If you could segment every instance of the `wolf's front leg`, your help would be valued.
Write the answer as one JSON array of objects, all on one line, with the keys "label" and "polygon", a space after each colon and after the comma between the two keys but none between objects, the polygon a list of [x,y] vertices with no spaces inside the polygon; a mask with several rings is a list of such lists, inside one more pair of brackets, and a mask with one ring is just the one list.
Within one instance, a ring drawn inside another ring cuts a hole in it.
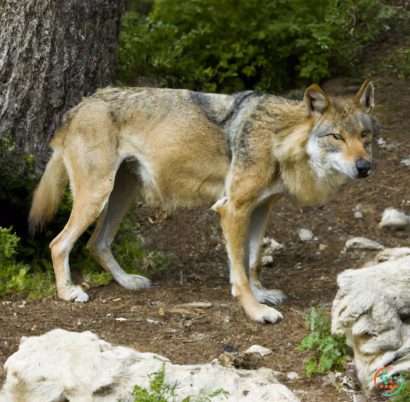
[{"label": "wolf's front leg", "polygon": [[246,313],[252,320],[263,323],[263,322],[274,323],[280,321],[283,317],[277,310],[262,304],[257,301],[252,291],[245,268],[245,261],[248,257],[246,250],[247,236],[253,205],[251,202],[247,203],[235,204],[231,199],[223,199],[215,204],[213,208],[221,215],[222,226],[227,243],[227,249],[231,266],[231,274],[232,292],[234,296],[238,297]]},{"label": "wolf's front leg", "polygon": [[[262,240],[266,230],[273,205],[282,198],[282,194],[275,194],[257,205],[252,212],[248,229],[248,239],[247,243],[249,258],[249,266],[245,266],[249,270],[249,275],[251,288],[257,300],[261,303],[271,305],[276,305],[281,304],[287,297],[279,290],[268,290],[263,287],[260,281],[261,259]],[[245,260],[245,265],[247,261]]]}]

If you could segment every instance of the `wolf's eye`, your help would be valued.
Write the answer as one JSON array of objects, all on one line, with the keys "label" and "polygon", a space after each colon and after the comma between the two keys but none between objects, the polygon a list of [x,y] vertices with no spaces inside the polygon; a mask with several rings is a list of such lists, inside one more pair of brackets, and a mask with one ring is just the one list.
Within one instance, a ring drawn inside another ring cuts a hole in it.
[{"label": "wolf's eye", "polygon": [[367,136],[367,132],[362,132],[361,134],[361,138],[366,138]]},{"label": "wolf's eye", "polygon": [[341,135],[337,134],[333,134],[333,137],[338,140],[343,140],[343,137]]}]

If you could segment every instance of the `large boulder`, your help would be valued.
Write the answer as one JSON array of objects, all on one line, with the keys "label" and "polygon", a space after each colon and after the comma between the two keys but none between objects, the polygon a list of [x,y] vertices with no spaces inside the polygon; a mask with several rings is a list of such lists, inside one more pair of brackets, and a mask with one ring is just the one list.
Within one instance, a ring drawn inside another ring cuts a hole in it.
[{"label": "large boulder", "polygon": [[345,271],[338,276],[338,283],[339,289],[332,308],[332,332],[345,334],[347,338],[347,344],[354,349],[354,359],[359,379],[366,391],[371,391],[375,389],[374,376],[382,367],[393,366],[395,372],[410,371],[410,256],[406,255],[406,249],[391,249],[381,252],[377,259],[386,261],[366,268]]},{"label": "large boulder", "polygon": [[150,388],[150,375],[165,368],[164,385],[172,387],[176,385],[174,393],[176,402],[189,396],[205,397],[221,389],[227,392],[212,397],[212,401],[257,401],[296,402],[300,400],[273,376],[272,370],[265,368],[253,371],[241,370],[223,367],[216,363],[201,365],[174,365],[167,358],[151,353],[141,353],[133,349],[109,344],[90,332],[78,333],[57,329],[38,337],[23,338],[18,351],[8,359],[5,365],[7,379],[0,396],[0,402],[18,402],[22,401],[39,402],[58,402],[66,400],[72,402],[135,401],[131,394],[136,384],[145,390]]}]

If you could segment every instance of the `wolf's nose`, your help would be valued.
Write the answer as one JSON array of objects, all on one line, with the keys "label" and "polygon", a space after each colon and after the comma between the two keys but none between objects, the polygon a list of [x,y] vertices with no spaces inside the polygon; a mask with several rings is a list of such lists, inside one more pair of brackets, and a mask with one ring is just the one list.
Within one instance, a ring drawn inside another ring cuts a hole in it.
[{"label": "wolf's nose", "polygon": [[361,158],[357,160],[355,164],[358,172],[358,176],[359,178],[363,178],[367,177],[372,167],[372,163],[369,161],[363,158]]}]

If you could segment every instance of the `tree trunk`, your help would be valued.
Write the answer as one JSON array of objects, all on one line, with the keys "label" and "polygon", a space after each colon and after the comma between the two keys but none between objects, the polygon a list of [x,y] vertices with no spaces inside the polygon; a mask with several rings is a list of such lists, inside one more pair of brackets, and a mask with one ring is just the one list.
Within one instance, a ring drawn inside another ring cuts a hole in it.
[{"label": "tree trunk", "polygon": [[117,56],[116,49],[118,41],[121,15],[124,9],[124,0],[0,0],[0,23],[2,27],[0,31],[0,139],[10,133],[18,150],[25,155],[31,154],[35,156],[39,168],[43,167],[49,155],[48,145],[64,113],[79,102],[81,98],[94,92],[97,88],[114,84],[117,67]]}]

